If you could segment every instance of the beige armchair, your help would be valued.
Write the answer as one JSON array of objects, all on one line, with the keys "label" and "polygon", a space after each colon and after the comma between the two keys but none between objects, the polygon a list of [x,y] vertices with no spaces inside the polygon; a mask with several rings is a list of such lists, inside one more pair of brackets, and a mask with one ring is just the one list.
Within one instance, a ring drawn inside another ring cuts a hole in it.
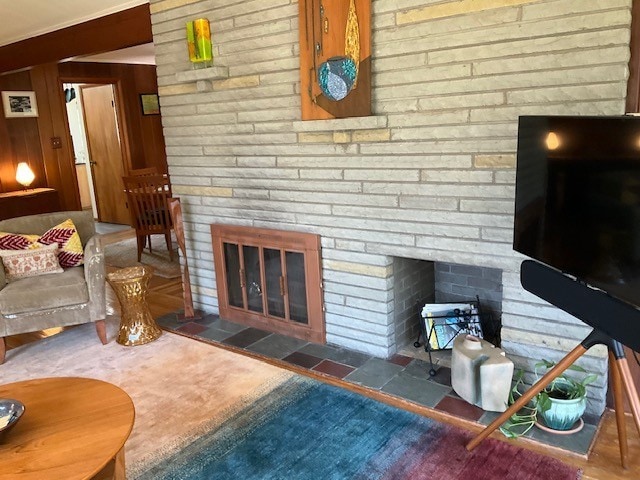
[{"label": "beige armchair", "polygon": [[7,283],[4,270],[0,264],[0,365],[4,362],[6,350],[5,337],[11,335],[58,327],[95,322],[97,334],[103,344],[107,344],[106,329],[105,266],[102,246],[95,232],[95,225],[91,211],[67,211],[27,216],[0,221],[0,232],[41,235],[51,228],[70,218],[74,222],[84,248],[84,265],[66,269],[63,273],[59,273],[23,278]]}]

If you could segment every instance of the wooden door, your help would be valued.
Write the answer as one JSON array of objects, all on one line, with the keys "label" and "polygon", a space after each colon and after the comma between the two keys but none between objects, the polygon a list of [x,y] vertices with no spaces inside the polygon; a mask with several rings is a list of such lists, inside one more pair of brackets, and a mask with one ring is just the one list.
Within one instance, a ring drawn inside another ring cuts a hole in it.
[{"label": "wooden door", "polygon": [[114,85],[87,85],[81,86],[81,95],[89,155],[89,161],[93,180],[96,204],[99,221],[104,222],[122,224],[130,224],[130,218],[126,204],[126,198],[122,184],[122,178],[124,174],[123,156],[121,147],[113,86]]}]

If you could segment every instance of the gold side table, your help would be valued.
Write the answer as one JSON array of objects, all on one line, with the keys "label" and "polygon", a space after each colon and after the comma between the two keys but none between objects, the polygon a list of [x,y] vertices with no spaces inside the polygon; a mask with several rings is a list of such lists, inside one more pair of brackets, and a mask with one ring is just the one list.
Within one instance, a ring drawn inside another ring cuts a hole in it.
[{"label": "gold side table", "polygon": [[107,280],[113,288],[121,306],[121,317],[117,343],[127,346],[134,346],[148,343],[156,339],[162,334],[162,330],[158,327],[151,315],[146,300],[147,289],[153,270],[146,266],[127,267],[107,274]]}]

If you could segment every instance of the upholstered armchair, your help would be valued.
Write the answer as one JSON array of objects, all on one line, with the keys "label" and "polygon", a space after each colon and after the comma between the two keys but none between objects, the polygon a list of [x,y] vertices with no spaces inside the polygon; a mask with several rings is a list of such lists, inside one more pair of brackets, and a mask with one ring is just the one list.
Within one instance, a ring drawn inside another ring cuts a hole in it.
[{"label": "upholstered armchair", "polygon": [[5,337],[12,335],[52,328],[95,322],[97,334],[103,344],[107,343],[105,319],[106,315],[105,266],[102,245],[95,233],[95,225],[91,211],[67,211],[27,216],[0,221],[0,232],[8,233],[41,235],[68,219],[72,220],[80,237],[84,254],[84,265],[68,268],[61,272],[15,279],[8,282],[5,273],[5,268],[0,264],[0,364],[4,362],[6,350]]}]

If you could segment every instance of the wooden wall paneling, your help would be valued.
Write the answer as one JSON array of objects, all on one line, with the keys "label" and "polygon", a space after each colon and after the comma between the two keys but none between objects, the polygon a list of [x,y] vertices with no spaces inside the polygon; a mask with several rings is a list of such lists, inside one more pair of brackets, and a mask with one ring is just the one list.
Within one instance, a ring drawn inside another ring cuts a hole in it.
[{"label": "wooden wall paneling", "polygon": [[14,154],[13,153],[13,148],[10,139],[7,123],[2,115],[0,122],[0,193],[10,191],[11,189],[11,183],[10,179],[12,175]]},{"label": "wooden wall paneling", "polygon": [[[32,188],[47,186],[39,135],[37,118],[5,118],[2,110],[0,108],[0,192],[9,192],[24,188],[15,181],[15,173],[18,162],[27,161],[36,176]],[[29,72],[24,71],[0,76],[0,91],[8,90],[27,91],[33,91]]]},{"label": "wooden wall paneling", "polygon": [[147,167],[144,145],[140,140],[142,136],[141,111],[136,80],[135,70],[139,68],[144,69],[144,66],[128,65],[117,65],[117,66],[118,73],[123,80],[122,85],[121,98],[124,100],[122,105],[127,121],[127,140],[129,148],[129,157],[126,164],[126,173],[132,169]]},{"label": "wooden wall paneling", "polygon": [[[39,114],[37,118],[40,135],[40,142],[43,154],[45,170],[49,186],[59,191],[60,206],[62,210],[80,210],[81,207],[72,145],[67,120],[65,104],[62,88],[58,73],[58,66],[54,63],[43,65],[38,65],[31,70],[31,79],[38,103]],[[52,138],[60,138],[60,148],[54,148]]]},{"label": "wooden wall paneling", "polygon": [[0,72],[7,72],[35,65],[43,64],[77,56],[111,51],[142,44],[153,42],[149,4],[143,4],[129,9],[25,40],[0,47]]},{"label": "wooden wall paneling", "polygon": [[160,172],[168,172],[163,134],[160,115],[142,115],[139,97],[139,93],[157,93],[157,86],[156,67],[152,65],[135,65],[80,62],[67,62],[59,65],[59,70],[63,81],[81,83],[117,83],[117,93],[120,110],[119,115],[123,124],[122,129],[124,136],[123,141],[126,145],[124,154],[126,171],[133,169],[155,166]]},{"label": "wooden wall paneling", "polygon": [[14,153],[13,164],[13,168],[7,179],[7,186],[10,191],[25,188],[16,182],[15,177],[15,173],[19,162],[27,162],[36,177],[30,187],[31,188],[46,187],[48,183],[45,171],[38,127],[37,118],[15,118],[6,123],[9,135],[9,141]]},{"label": "wooden wall paneling", "polygon": [[[139,117],[141,124],[141,136],[139,140],[142,144],[144,149],[146,162],[144,166],[155,166],[161,172],[168,173],[165,144],[161,119],[161,115],[142,115],[140,108],[140,103],[138,98]],[[146,65],[134,70],[135,81],[138,94],[145,93],[158,93],[156,67],[153,65]]]},{"label": "wooden wall paneling", "polygon": [[131,140],[136,137],[138,123],[133,115],[136,115],[132,105],[132,83],[131,72],[120,65],[117,65],[115,71],[119,79],[115,86],[114,93],[116,100],[116,104],[118,127],[120,130],[120,137],[122,144],[123,172],[125,176],[132,167],[132,158],[137,157],[140,153],[141,149],[138,144]]}]

